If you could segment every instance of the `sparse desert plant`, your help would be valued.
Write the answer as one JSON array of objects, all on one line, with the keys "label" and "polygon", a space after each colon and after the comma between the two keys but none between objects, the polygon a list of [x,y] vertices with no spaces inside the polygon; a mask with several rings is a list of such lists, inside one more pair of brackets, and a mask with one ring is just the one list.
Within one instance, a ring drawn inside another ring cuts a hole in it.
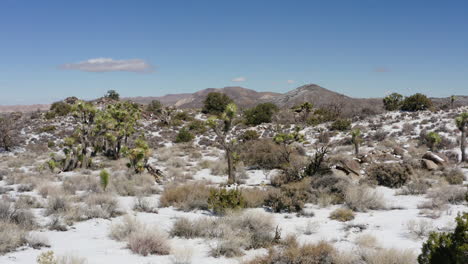
[{"label": "sparse desert plant", "polygon": [[254,130],[246,130],[243,134],[239,136],[239,139],[245,142],[246,141],[250,141],[259,139],[260,135]]},{"label": "sparse desert plant", "polygon": [[203,237],[207,235],[207,228],[212,228],[215,223],[207,219],[195,220],[191,220],[187,218],[181,217],[176,220],[170,232],[170,236],[175,236],[187,238]]},{"label": "sparse desert plant", "polygon": [[368,234],[363,234],[356,237],[355,242],[360,248],[364,248],[368,249],[371,248],[375,248],[379,247],[377,239],[375,236]]},{"label": "sparse desert plant", "polygon": [[14,250],[25,243],[25,238],[26,232],[16,224],[2,220],[0,220],[0,255]]},{"label": "sparse desert plant", "polygon": [[118,209],[118,204],[117,199],[113,196],[109,194],[101,193],[103,194],[94,194],[87,196],[85,200],[86,208],[85,214],[88,219],[95,218],[102,218],[106,219],[117,216],[121,213]]},{"label": "sparse desert plant", "polygon": [[355,216],[355,214],[352,210],[344,208],[339,208],[330,213],[329,218],[335,220],[342,222],[345,222],[353,220]]},{"label": "sparse desert plant", "polygon": [[463,182],[465,178],[463,171],[457,168],[453,168],[451,169],[447,169],[443,171],[443,176],[447,181],[450,184],[454,185],[463,184]]},{"label": "sparse desert plant", "polygon": [[351,209],[355,211],[362,212],[369,210],[377,210],[384,209],[385,205],[383,200],[383,196],[378,194],[376,190],[372,190],[372,189],[366,186],[351,185],[347,189],[345,195],[345,202],[347,206]]},{"label": "sparse desert plant", "polygon": [[245,207],[250,208],[255,208],[263,206],[265,204],[265,200],[267,199],[269,191],[264,189],[258,188],[245,188],[241,189],[242,194],[245,205]]},{"label": "sparse desert plant", "polygon": [[368,174],[369,180],[373,183],[384,186],[392,188],[397,188],[403,186],[406,182],[410,180],[410,178],[412,171],[409,165],[405,165],[400,163],[378,163],[380,164],[375,164],[371,166],[368,170]]},{"label": "sparse desert plant", "polygon": [[365,263],[372,264],[411,264],[416,263],[416,255],[413,251],[409,250],[401,250],[390,248],[392,249],[381,249],[365,253],[362,257]]},{"label": "sparse desert plant", "polygon": [[185,246],[186,247],[181,247],[173,248],[171,251],[172,256],[171,258],[172,264],[191,264],[192,262],[193,254],[193,250],[191,247]]},{"label": "sparse desert plant", "polygon": [[109,236],[113,239],[119,241],[123,241],[127,239],[130,235],[130,234],[135,232],[144,228],[144,225],[140,222],[134,217],[129,215],[126,215],[122,217],[121,221],[114,223],[110,226],[110,231]]},{"label": "sparse desert plant", "polygon": [[309,199],[310,193],[310,180],[306,178],[304,180],[297,182],[282,185],[280,189],[274,189],[269,192],[268,196],[265,201],[265,205],[271,207],[274,212],[280,212],[284,211],[291,212],[299,212],[303,209],[304,205]]},{"label": "sparse desert plant", "polygon": [[58,214],[62,214],[66,212],[70,207],[70,203],[67,197],[65,196],[57,196],[53,195],[55,196],[49,196],[47,199],[46,209],[45,211],[46,215]]},{"label": "sparse desert plant", "polygon": [[154,206],[145,198],[141,196],[137,196],[135,200],[135,202],[133,208],[136,211],[141,212],[154,213],[158,213],[158,211],[155,206]]},{"label": "sparse desert plant", "polygon": [[49,240],[43,235],[39,233],[34,233],[30,232],[30,233],[26,235],[25,240],[28,246],[29,246],[35,249],[39,249],[45,247],[50,247]]},{"label": "sparse desert plant", "polygon": [[431,199],[433,204],[438,204],[443,205],[448,203],[453,204],[459,204],[466,200],[465,199],[467,193],[467,189],[465,187],[452,185],[445,185],[447,186],[442,186],[435,188],[432,189],[428,192],[427,197]]},{"label": "sparse desert plant", "polygon": [[240,158],[244,163],[245,165],[258,167],[262,169],[272,169],[279,168],[282,164],[286,162],[281,154],[279,145],[268,139],[261,139],[259,140],[248,141],[248,145],[245,144],[241,145],[242,149],[240,152]]},{"label": "sparse desert plant", "polygon": [[131,251],[137,254],[145,256],[150,255],[168,255],[170,252],[170,246],[168,242],[168,238],[166,234],[159,230],[155,227],[151,228],[148,228],[134,232],[131,233],[128,238],[128,246]]},{"label": "sparse desert plant", "polygon": [[355,155],[359,155],[359,147],[363,140],[362,138],[360,129],[356,128],[358,129],[353,129],[351,132],[352,139],[351,140],[354,146],[355,150]]},{"label": "sparse desert plant", "polygon": [[186,211],[197,209],[208,210],[208,200],[210,193],[211,188],[206,184],[202,182],[194,182],[192,183],[188,183],[177,185],[170,185],[166,186],[160,198],[160,206],[163,207],[173,206],[179,209]]},{"label": "sparse desert plant", "polygon": [[431,185],[427,180],[421,179],[417,179],[415,180],[410,182],[404,186],[402,188],[397,194],[400,195],[418,195],[425,194],[427,191],[431,186]]},{"label": "sparse desert plant", "polygon": [[266,264],[289,263],[296,263],[300,264],[304,263],[311,264],[334,263],[336,252],[333,246],[326,242],[322,241],[316,244],[311,244],[299,245],[294,239],[293,243],[289,242],[285,242],[285,246],[279,249],[271,249],[266,256],[260,256],[253,259],[243,263],[246,264]]},{"label": "sparse desert plant", "polygon": [[414,236],[416,238],[420,239],[427,236],[429,233],[433,231],[433,227],[432,225],[429,221],[422,219],[418,220],[420,221],[413,220],[409,220],[406,224],[406,226],[410,234]]},{"label": "sparse desert plant", "polygon": [[45,251],[47,252],[43,252],[39,255],[38,256],[36,260],[37,264],[58,264],[58,262],[53,251]]},{"label": "sparse desert plant", "polygon": [[58,256],[57,259],[58,260],[58,264],[86,264],[88,263],[86,259],[82,257],[75,255],[66,255],[62,256]]}]

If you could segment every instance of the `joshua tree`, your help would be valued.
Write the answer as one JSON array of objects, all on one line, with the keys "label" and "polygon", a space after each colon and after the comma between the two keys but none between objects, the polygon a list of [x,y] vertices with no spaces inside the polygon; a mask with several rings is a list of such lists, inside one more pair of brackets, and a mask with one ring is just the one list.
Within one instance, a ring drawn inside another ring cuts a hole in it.
[{"label": "joshua tree", "polygon": [[217,136],[217,140],[220,146],[225,150],[226,158],[228,165],[228,184],[232,184],[236,182],[235,175],[235,161],[236,155],[234,149],[236,144],[236,140],[231,140],[231,133],[233,122],[237,112],[237,106],[233,103],[229,103],[222,114],[216,118],[213,117],[208,120],[208,124],[213,130]]},{"label": "joshua tree", "polygon": [[462,162],[467,161],[466,156],[465,150],[466,132],[468,125],[468,112],[465,112],[456,117],[455,121],[456,125],[461,132],[460,142],[461,156],[461,160]]},{"label": "joshua tree", "polygon": [[442,140],[441,136],[437,133],[432,131],[433,132],[429,132],[426,136],[426,139],[429,147],[431,151],[434,151],[438,145],[439,145]]},{"label": "joshua tree", "polygon": [[354,143],[355,150],[355,154],[356,156],[359,155],[359,147],[363,140],[362,138],[360,129],[357,128],[351,131],[352,141],[353,145]]},{"label": "joshua tree", "polygon": [[403,100],[403,96],[400,94],[396,93],[392,93],[384,98],[383,101],[385,110],[392,111],[398,110],[399,109],[401,105]]},{"label": "joshua tree", "polygon": [[294,107],[293,108],[294,112],[298,113],[301,117],[301,121],[304,123],[307,122],[309,116],[312,111],[313,107],[313,104],[308,102],[305,102],[301,104]]},{"label": "joshua tree", "polygon": [[456,101],[456,98],[453,94],[450,98],[451,109],[452,108],[453,110],[455,99]]},{"label": "joshua tree", "polygon": [[275,143],[280,145],[281,147],[281,153],[285,162],[289,165],[291,161],[291,156],[294,150],[291,146],[293,143],[298,142],[303,142],[304,140],[304,135],[300,134],[299,132],[300,128],[298,127],[297,126],[295,131],[291,133],[279,133],[275,135],[273,139]]},{"label": "joshua tree", "polygon": [[114,90],[110,90],[106,93],[105,97],[118,101],[120,98],[120,96],[118,92]]}]

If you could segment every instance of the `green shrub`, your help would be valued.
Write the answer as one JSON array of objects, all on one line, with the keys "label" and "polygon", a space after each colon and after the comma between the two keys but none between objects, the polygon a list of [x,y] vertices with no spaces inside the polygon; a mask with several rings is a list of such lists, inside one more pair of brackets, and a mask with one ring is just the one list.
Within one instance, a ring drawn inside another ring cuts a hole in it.
[{"label": "green shrub", "polygon": [[330,214],[329,218],[335,220],[343,222],[345,222],[353,220],[355,216],[355,214],[352,210],[345,208],[340,208],[335,210]]},{"label": "green shrub", "polygon": [[72,106],[69,104],[65,102],[63,102],[59,101],[61,102],[56,102],[51,105],[50,110],[52,112],[57,116],[65,116],[69,114],[72,110]]},{"label": "green shrub", "polygon": [[110,98],[110,99],[118,101],[120,98],[120,96],[118,92],[114,90],[108,90],[105,96],[106,98]]},{"label": "green shrub", "polygon": [[228,104],[233,102],[231,98],[230,98],[225,94],[217,92],[210,92],[207,96],[204,101],[204,105],[202,111],[203,113],[208,114],[215,114],[217,115],[223,113],[225,109]]},{"label": "green shrub", "polygon": [[443,174],[444,178],[446,179],[449,184],[455,185],[459,184],[463,184],[464,179],[465,179],[463,171],[457,168],[452,168],[454,169],[449,169],[444,171]]},{"label": "green shrub", "polygon": [[193,119],[187,112],[183,111],[182,112],[178,112],[174,115],[173,119],[176,120],[187,121],[191,121]]},{"label": "green shrub", "polygon": [[368,170],[368,175],[370,182],[380,185],[392,188],[398,188],[402,186],[411,179],[412,169],[407,165],[403,165],[400,163],[381,163],[379,164],[375,164],[371,166]]},{"label": "green shrub", "polygon": [[275,104],[271,103],[263,103],[245,111],[244,113],[245,117],[245,121],[247,125],[251,125],[255,126],[264,123],[270,123],[272,119],[273,114],[279,110],[277,106]]},{"label": "green shrub", "polygon": [[401,106],[403,100],[403,96],[400,94],[396,93],[392,93],[384,98],[383,101],[384,106],[385,110],[390,111],[392,111],[399,110]]},{"label": "green shrub", "polygon": [[455,264],[461,264],[466,263],[468,251],[468,213],[463,213],[463,215],[458,215],[456,218],[457,225],[455,229],[452,233],[431,233],[427,241],[423,244],[422,251],[418,258],[418,262],[421,264],[436,264],[440,263]]},{"label": "green shrub", "polygon": [[188,124],[188,128],[190,132],[191,131],[197,134],[202,134],[206,132],[207,130],[206,124],[204,121],[198,120],[194,120]]},{"label": "green shrub", "polygon": [[44,117],[49,120],[52,119],[56,117],[56,115],[53,111],[49,111],[45,113]]},{"label": "green shrub", "polygon": [[301,181],[282,185],[280,189],[274,189],[270,192],[265,200],[265,205],[271,207],[274,212],[299,212],[303,209],[304,205],[309,199],[310,182],[310,178]]},{"label": "green shrub", "polygon": [[223,214],[227,212],[225,211],[231,210],[235,210],[240,209],[245,207],[244,199],[241,191],[236,189],[232,189],[228,190],[228,189],[223,188],[221,189],[214,189],[210,191],[210,195],[208,201],[209,208],[213,210],[217,214]]},{"label": "green shrub", "polygon": [[160,114],[163,107],[162,103],[158,100],[153,100],[147,105],[146,110],[147,111],[156,114]]},{"label": "green shrub", "polygon": [[109,181],[110,174],[109,173],[107,170],[102,170],[99,175],[100,177],[101,186],[104,191],[105,191],[108,185]]},{"label": "green shrub", "polygon": [[179,143],[188,142],[192,141],[194,139],[194,135],[187,130],[186,128],[182,128],[177,135],[175,141],[175,143]]},{"label": "green shrub", "polygon": [[40,128],[39,131],[41,133],[48,133],[52,132],[56,130],[56,126],[52,125],[47,125],[45,126]]},{"label": "green shrub", "polygon": [[405,98],[402,103],[401,110],[406,111],[411,111],[411,112],[415,111],[419,111],[426,110],[432,107],[432,102],[426,95],[419,93],[417,93],[413,95]]},{"label": "green shrub", "polygon": [[426,137],[426,141],[428,146],[431,150],[432,151],[434,151],[441,142],[442,140],[441,136],[437,133],[433,131],[428,133],[427,133],[425,137]]},{"label": "green shrub", "polygon": [[350,129],[351,127],[351,121],[346,119],[336,119],[331,125],[330,129],[332,130],[345,131]]},{"label": "green shrub", "polygon": [[255,140],[259,138],[261,136],[254,130],[246,130],[240,137],[241,140],[246,141]]}]

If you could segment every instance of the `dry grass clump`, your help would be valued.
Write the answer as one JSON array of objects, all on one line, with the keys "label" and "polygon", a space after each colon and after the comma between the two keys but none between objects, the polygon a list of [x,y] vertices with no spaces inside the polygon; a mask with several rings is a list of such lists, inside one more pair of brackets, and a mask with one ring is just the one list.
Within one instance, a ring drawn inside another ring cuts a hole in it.
[{"label": "dry grass clump", "polygon": [[167,234],[161,231],[156,227],[149,227],[143,224],[133,217],[126,215],[122,220],[122,222],[112,224],[110,230],[110,237],[119,241],[127,241],[127,247],[133,252],[145,256],[152,254],[159,255],[167,255],[170,251]]},{"label": "dry grass clump", "polygon": [[189,247],[176,247],[178,248],[173,248],[171,252],[172,255],[171,260],[172,264],[191,264],[192,262],[193,253],[193,249]]},{"label": "dry grass clump", "polygon": [[466,179],[462,170],[457,168],[453,168],[451,169],[447,169],[443,171],[443,176],[448,183],[452,185],[464,184],[463,183],[463,181]]},{"label": "dry grass clump", "polygon": [[430,222],[426,220],[422,219],[418,221],[415,220],[411,220],[407,222],[406,226],[410,234],[416,238],[419,239],[426,237],[430,232],[434,231],[434,228]]},{"label": "dry grass clump", "polygon": [[245,207],[250,208],[256,208],[260,207],[264,205],[269,193],[269,190],[255,187],[256,188],[245,188],[241,189],[241,192],[244,199],[245,205]]},{"label": "dry grass clump", "polygon": [[381,249],[379,250],[373,251],[363,254],[362,258],[366,264],[410,264],[417,263],[416,259],[416,255],[410,250],[385,249]]},{"label": "dry grass clump", "polygon": [[227,163],[224,158],[220,158],[219,160],[215,161],[209,161],[208,163],[208,167],[211,171],[211,174],[214,175],[220,176],[227,175],[228,170]]},{"label": "dry grass clump", "polygon": [[25,230],[21,228],[17,225],[0,219],[0,255],[14,250],[20,246],[25,244],[26,240],[25,239],[26,234],[27,234]]},{"label": "dry grass clump", "polygon": [[330,213],[332,214],[330,214],[329,218],[331,219],[343,222],[345,222],[353,220],[355,216],[355,214],[352,210],[345,208],[339,208]]},{"label": "dry grass clump", "polygon": [[160,207],[166,207],[173,206],[179,209],[186,211],[197,209],[208,210],[208,199],[210,195],[210,191],[212,188],[207,186],[207,184],[203,182],[191,182],[187,183],[178,185],[170,185],[166,186],[160,198]]},{"label": "dry grass clump", "polygon": [[415,180],[410,182],[404,186],[403,186],[401,190],[397,192],[397,195],[417,195],[426,194],[427,191],[431,186],[430,182],[424,179],[417,179]]},{"label": "dry grass clump", "polygon": [[334,263],[338,263],[335,261],[336,255],[336,251],[333,246],[326,242],[322,241],[316,244],[311,244],[299,245],[294,239],[284,246],[277,249],[271,248],[266,256],[260,256],[253,259],[244,263],[245,264],[266,264],[289,263],[302,263],[313,264]]},{"label": "dry grass clump", "polygon": [[147,196],[153,194],[155,194],[159,192],[155,184],[154,178],[150,175],[145,173],[140,174],[128,175],[118,173],[111,176],[108,191],[113,191],[122,196],[138,196],[136,195]]},{"label": "dry grass clump", "polygon": [[221,256],[232,257],[242,255],[242,251],[246,249],[267,247],[275,242],[275,229],[272,217],[266,214],[252,211],[241,213],[229,214],[220,218],[214,219],[202,218],[192,221],[186,218],[179,218],[175,223],[171,231],[171,235],[187,238],[203,237],[204,238],[218,238],[216,245],[210,251],[211,255],[217,257]]},{"label": "dry grass clump", "polygon": [[84,191],[92,193],[97,193],[102,192],[102,190],[100,186],[99,180],[97,176],[89,175],[78,175],[76,176],[71,176],[64,178],[62,185],[62,186],[65,191],[66,192],[70,194],[75,194],[77,190],[78,191]]},{"label": "dry grass clump", "polygon": [[69,197],[62,195],[53,195],[55,196],[50,196],[47,198],[45,214],[47,215],[60,214],[65,214],[71,207]]},{"label": "dry grass clump", "polygon": [[89,262],[84,258],[79,256],[73,255],[63,255],[65,256],[60,256],[57,258],[58,264],[86,264]]},{"label": "dry grass clump", "polygon": [[134,203],[133,210],[140,212],[154,213],[158,213],[158,211],[154,205],[147,199],[141,196],[137,196]]},{"label": "dry grass clump", "polygon": [[87,219],[96,218],[102,218],[106,219],[120,215],[120,211],[118,209],[118,202],[116,198],[109,194],[101,193],[103,194],[92,194],[86,197],[85,201],[86,207],[85,214]]},{"label": "dry grass clump", "polygon": [[385,209],[385,205],[383,199],[383,195],[377,193],[377,191],[370,188],[366,186],[353,185],[348,187],[345,193],[345,204],[351,209],[355,211],[361,212],[365,212],[368,210],[378,210]]},{"label": "dry grass clump", "polygon": [[38,193],[44,198],[46,198],[52,195],[57,196],[63,194],[64,189],[60,186],[55,184],[49,183],[43,183],[45,184],[41,184],[38,188]]},{"label": "dry grass clump", "polygon": [[14,204],[4,200],[0,200],[0,221],[6,222],[14,224],[23,229],[28,230],[33,229],[36,225],[35,216],[31,211],[27,209],[23,209],[19,208]]},{"label": "dry grass clump", "polygon": [[137,230],[137,232],[131,233],[128,239],[128,246],[131,251],[140,255],[146,256],[149,255],[167,255],[170,251],[170,247],[168,243],[168,236],[157,229],[151,229],[141,230]]},{"label": "dry grass clump", "polygon": [[39,233],[30,233],[26,235],[25,240],[28,246],[29,246],[35,249],[39,249],[45,247],[50,247],[50,245],[48,239],[43,235]]},{"label": "dry grass clump", "polygon": [[378,242],[375,236],[368,234],[363,234],[355,238],[355,243],[361,248],[369,249],[370,248],[377,248],[379,247]]},{"label": "dry grass clump", "polygon": [[432,199],[434,204],[444,204],[448,203],[453,204],[458,204],[462,203],[465,199],[467,192],[467,191],[466,187],[460,186],[447,185],[445,186],[441,186],[437,188],[434,188],[428,192],[427,197]]}]

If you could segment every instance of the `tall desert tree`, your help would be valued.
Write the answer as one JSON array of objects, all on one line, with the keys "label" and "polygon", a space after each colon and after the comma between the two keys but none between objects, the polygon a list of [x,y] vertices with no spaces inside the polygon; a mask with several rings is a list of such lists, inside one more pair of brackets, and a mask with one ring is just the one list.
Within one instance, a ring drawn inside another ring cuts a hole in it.
[{"label": "tall desert tree", "polygon": [[232,134],[233,123],[237,113],[237,106],[233,103],[229,103],[226,107],[223,113],[217,117],[213,117],[208,120],[208,124],[213,130],[216,134],[218,143],[225,151],[226,158],[228,165],[228,184],[232,184],[236,182],[235,173],[235,151],[236,141],[233,139]]},{"label": "tall desert tree", "polygon": [[457,126],[461,133],[460,141],[461,157],[461,161],[467,161],[466,156],[465,150],[466,142],[466,134],[468,127],[468,112],[464,112],[457,117],[455,119],[456,126]]},{"label": "tall desert tree", "polygon": [[301,104],[294,107],[293,106],[293,111],[298,114],[299,114],[301,122],[306,123],[309,117],[309,116],[312,112],[313,108],[313,104],[308,102],[305,102]]}]

